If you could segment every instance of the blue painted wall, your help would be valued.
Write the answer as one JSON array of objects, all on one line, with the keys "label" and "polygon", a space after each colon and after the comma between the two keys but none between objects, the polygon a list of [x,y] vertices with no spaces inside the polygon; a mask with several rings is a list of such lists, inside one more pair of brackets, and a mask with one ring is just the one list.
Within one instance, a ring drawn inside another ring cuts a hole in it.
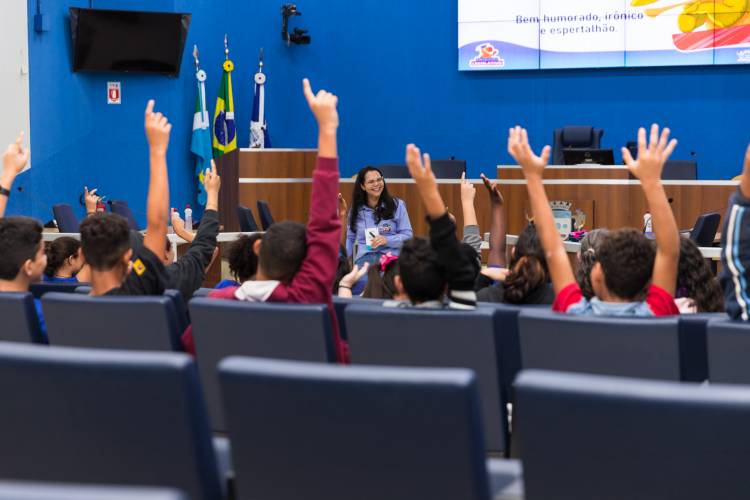
[{"label": "blue painted wall", "polygon": [[[437,158],[451,156],[468,159],[471,178],[492,173],[496,163],[512,161],[504,149],[508,127],[520,123],[528,128],[535,148],[551,141],[553,128],[569,124],[591,124],[605,129],[604,146],[617,149],[635,136],[637,127],[656,121],[669,125],[680,142],[674,158],[698,160],[701,179],[727,179],[739,173],[743,151],[750,136],[745,129],[746,116],[750,116],[750,95],[744,91],[750,69],[742,67],[653,68],[499,73],[458,73],[457,68],[457,0],[393,2],[386,1],[298,0],[298,9],[304,14],[291,25],[310,28],[313,44],[286,48],[280,37],[280,3],[266,0],[96,0],[95,7],[185,11],[194,13],[187,47],[200,43],[203,66],[209,73],[208,92],[212,111],[221,70],[223,32],[228,32],[236,68],[234,78],[236,115],[240,145],[246,146],[258,49],[265,46],[269,127],[275,147],[314,147],[316,130],[300,92],[300,78],[308,75],[316,88],[325,87],[340,95],[342,173],[352,175],[363,164],[401,162],[405,143],[414,141]],[[48,0],[42,4],[53,22],[53,31],[39,35],[30,28],[31,109],[34,168],[20,180],[24,193],[15,193],[11,209],[48,219],[52,202],[76,199],[83,184],[98,187],[111,198],[127,198],[143,218],[147,179],[147,149],[140,119],[146,99],[153,96],[175,125],[169,157],[172,206],[182,207],[195,196],[189,142],[195,91],[191,57],[186,53],[180,78],[75,74],[70,71],[70,40],[66,16],[68,6],[86,6],[86,1]],[[123,106],[106,105],[106,81],[114,79],[123,81]]]}]

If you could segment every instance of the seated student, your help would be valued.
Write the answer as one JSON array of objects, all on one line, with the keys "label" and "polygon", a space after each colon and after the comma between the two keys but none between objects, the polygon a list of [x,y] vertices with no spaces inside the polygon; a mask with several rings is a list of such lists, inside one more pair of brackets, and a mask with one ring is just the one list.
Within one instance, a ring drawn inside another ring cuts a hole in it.
[{"label": "seated student", "polygon": [[[47,259],[42,238],[42,227],[36,220],[25,217],[9,217],[0,219],[0,292],[28,292],[31,284],[40,281],[47,263]],[[46,343],[46,330],[40,301],[35,298],[35,304],[43,336]]]},{"label": "seated student", "polygon": [[547,261],[556,295],[553,310],[572,314],[622,316],[657,316],[679,314],[674,302],[679,254],[679,232],[661,182],[661,175],[664,164],[676,145],[676,139],[668,143],[669,129],[664,129],[660,137],[658,125],[654,124],[651,129],[650,140],[647,145],[645,129],[641,128],[638,134],[638,161],[634,160],[627,149],[623,148],[622,154],[630,172],[639,179],[653,218],[657,249],[653,258],[652,243],[639,231],[631,229],[612,231],[603,241],[598,254],[598,261],[592,269],[591,278],[596,297],[587,301],[576,281],[562,241],[557,231],[541,177],[550,157],[550,148],[546,145],[540,157],[535,155],[529,145],[526,130],[519,127],[509,130],[508,150],[523,169],[532,210],[547,257]]},{"label": "seated student", "polygon": [[257,270],[258,262],[258,257],[253,249],[255,242],[261,239],[262,234],[258,233],[250,235],[242,235],[236,240],[226,247],[224,254],[228,263],[229,269],[234,279],[225,279],[218,283],[214,288],[221,289],[233,286],[238,286],[242,283],[249,280],[254,279]]},{"label": "seated student", "polygon": [[[336,208],[339,178],[336,136],[339,122],[337,110],[337,96],[322,90],[316,96],[312,91],[309,82],[306,78],[303,82],[304,94],[318,124],[318,156],[313,176],[310,210],[307,226],[294,222],[287,221],[275,223],[254,245],[254,250],[258,256],[258,266],[255,280],[246,281],[239,287],[230,287],[210,292],[210,297],[248,301],[327,304],[330,312],[338,362],[348,362],[347,346],[340,338],[331,292],[336,271],[341,227]],[[183,343],[188,353],[193,351],[192,333],[189,328],[183,336]]]},{"label": "seated student", "polygon": [[[150,158],[150,177],[147,204],[147,228],[143,246],[134,253],[130,246],[130,230],[126,220],[115,214],[99,213],[86,218],[81,224],[81,242],[84,256],[91,269],[91,295],[159,295],[163,293],[167,279],[163,263],[159,255],[163,255],[166,244],[167,218],[169,213],[169,190],[166,157],[171,127],[163,113],[153,111],[154,101],[150,100],[145,111],[145,130],[149,146]],[[131,270],[131,258],[134,254]]]},{"label": "seated student", "polygon": [[49,244],[46,250],[47,260],[47,265],[44,272],[43,281],[48,282],[60,283],[67,282],[76,283],[79,281],[76,275],[83,267],[85,263],[81,249],[80,243],[77,239],[69,237],[62,237],[55,240]]},{"label": "seated student", "polygon": [[473,184],[465,178],[465,171],[461,177],[461,190],[460,188],[463,219],[463,237],[462,241],[474,249],[481,265],[481,252],[482,238],[474,204],[476,194],[476,190]]},{"label": "seated student", "polygon": [[598,252],[604,237],[610,233],[607,229],[594,229],[586,234],[580,242],[581,247],[577,256],[578,262],[578,266],[576,270],[576,279],[584,297],[589,300],[595,296],[591,281],[591,272],[598,259]]},{"label": "seated student", "polygon": [[722,269],[720,279],[726,303],[726,311],[732,319],[750,321],[750,295],[748,270],[750,270],[750,209],[750,153],[749,145],[745,154],[743,171],[740,178],[740,184],[736,192],[731,196],[728,208],[723,220],[721,248]]},{"label": "seated student", "polygon": [[703,313],[724,312],[724,298],[719,281],[714,275],[696,243],[688,238],[681,238],[680,245],[680,254],[676,292],[676,303],[681,313]]}]

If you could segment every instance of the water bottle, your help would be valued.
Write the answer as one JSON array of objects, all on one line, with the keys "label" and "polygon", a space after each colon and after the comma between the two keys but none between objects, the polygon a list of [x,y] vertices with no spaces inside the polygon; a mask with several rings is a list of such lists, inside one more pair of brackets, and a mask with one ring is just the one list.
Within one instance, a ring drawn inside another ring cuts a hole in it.
[{"label": "water bottle", "polygon": [[653,233],[652,218],[650,212],[646,212],[643,217],[644,221],[644,232],[646,235],[650,235]]},{"label": "water bottle", "polygon": [[192,210],[189,204],[188,204],[185,209],[184,213],[185,217],[184,216],[185,224],[185,230],[188,231],[192,231]]}]

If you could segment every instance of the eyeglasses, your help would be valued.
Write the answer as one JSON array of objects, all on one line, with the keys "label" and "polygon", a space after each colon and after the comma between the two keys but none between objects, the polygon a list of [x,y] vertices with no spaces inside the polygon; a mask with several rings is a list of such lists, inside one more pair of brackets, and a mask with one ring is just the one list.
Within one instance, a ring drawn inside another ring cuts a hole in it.
[{"label": "eyeglasses", "polygon": [[365,185],[370,186],[374,186],[380,184],[381,184],[384,182],[384,178],[382,177],[378,177],[380,178],[372,179],[370,180],[365,182]]}]

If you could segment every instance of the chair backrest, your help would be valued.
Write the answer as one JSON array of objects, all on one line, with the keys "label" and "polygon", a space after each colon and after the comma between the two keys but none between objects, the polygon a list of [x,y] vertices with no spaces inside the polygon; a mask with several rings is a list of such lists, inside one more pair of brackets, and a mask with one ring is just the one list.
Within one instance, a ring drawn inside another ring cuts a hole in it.
[{"label": "chair backrest", "polygon": [[566,127],[555,129],[553,133],[553,165],[564,165],[563,149],[570,148],[599,149],[601,145],[601,139],[604,133],[603,129],[598,129],[591,126],[566,126]]},{"label": "chair backrest", "polygon": [[667,160],[664,165],[662,175],[662,180],[697,180],[697,162],[688,160]]},{"label": "chair backrest", "polygon": [[750,323],[725,319],[708,322],[707,333],[708,364],[709,380],[714,383],[750,384],[750,341]]},{"label": "chair backrest", "polygon": [[217,366],[223,358],[233,355],[238,355],[308,361],[327,362],[335,361],[330,314],[326,305],[254,303],[205,298],[194,298],[189,303],[196,357],[214,431],[226,430],[220,397],[216,372]]},{"label": "chair backrest", "polygon": [[254,216],[251,209],[248,208],[241,205],[238,205],[236,209],[238,219],[241,232],[255,232],[259,230]]},{"label": "chair backrest", "polygon": [[182,293],[178,290],[172,289],[168,289],[164,291],[163,295],[172,299],[177,325],[177,329],[180,334],[190,325],[190,319],[187,304]]},{"label": "chair backrest", "polygon": [[257,207],[261,223],[262,229],[266,231],[275,223],[274,219],[267,201],[259,200],[257,202]]},{"label": "chair backrest", "polygon": [[538,369],[673,380],[681,380],[678,318],[640,318],[575,316],[540,310],[523,310],[519,316],[519,329],[523,369]]},{"label": "chair backrest", "polygon": [[122,200],[110,200],[110,206],[111,212],[119,215],[125,218],[128,222],[129,226],[131,230],[139,231],[140,229],[134,216],[127,202]]},{"label": "chair backrest", "polygon": [[348,335],[347,331],[345,314],[346,308],[352,305],[382,305],[385,300],[377,299],[367,299],[359,297],[345,298],[334,296],[333,299],[333,304],[339,327],[339,333],[342,339],[348,340]]},{"label": "chair backrest", "polygon": [[750,447],[747,423],[750,418],[750,388],[714,386],[551,372],[522,372],[516,384],[516,404],[514,408],[514,432],[520,443],[522,457],[526,499],[598,500],[603,498],[642,499],[678,498],[682,500],[693,500],[710,498],[733,499],[747,498],[747,451]]},{"label": "chair backrest", "polygon": [[43,343],[44,339],[41,333],[40,325],[35,306],[33,297],[31,293],[2,292],[0,295],[0,318],[2,318],[2,328],[0,328],[0,341],[5,341],[29,343]]},{"label": "chair backrest", "polygon": [[50,292],[73,293],[83,284],[76,282],[41,282],[39,283],[34,283],[30,285],[29,290],[35,298],[39,299],[45,294]]},{"label": "chair backrest", "polygon": [[724,313],[699,313],[680,315],[679,320],[680,346],[682,381],[697,382],[704,382],[709,378],[707,344],[707,327],[711,322],[724,319],[728,321],[728,315]]},{"label": "chair backrest", "polygon": [[75,214],[71,205],[67,204],[57,204],[52,206],[53,215],[57,224],[58,230],[62,233],[78,233],[80,225],[79,221]]},{"label": "chair backrest", "polygon": [[200,297],[206,297],[208,296],[210,292],[214,290],[213,288],[208,288],[202,287],[198,289],[193,293],[193,298]]},{"label": "chair backrest", "polygon": [[370,500],[391,498],[444,500],[489,498],[476,380],[471,371],[462,369],[420,369],[369,367],[351,367],[233,357],[222,362],[219,371],[229,429],[238,498],[261,498],[279,500],[299,499],[302,491],[305,500]]},{"label": "chair backrest", "polygon": [[176,353],[154,353],[68,348],[45,348],[8,343],[0,346],[0,397],[4,403],[0,416],[0,440],[3,444],[0,465],[3,477],[24,480],[163,486],[180,489],[194,499],[217,499],[221,497],[221,489],[208,421],[195,365],[188,355]]},{"label": "chair backrest", "polygon": [[384,165],[379,165],[375,166],[382,174],[386,181],[386,182],[390,179],[407,179],[412,178],[405,164],[386,164]]},{"label": "chair backrest", "polygon": [[172,298],[167,296],[142,296],[92,297],[77,293],[48,293],[42,299],[42,303],[50,344],[61,346],[138,350],[179,350],[179,338],[182,332],[178,330],[178,322]]},{"label": "chair backrest", "polygon": [[54,483],[23,481],[0,481],[0,500],[140,500],[187,500],[186,496],[177,490],[163,488],[141,487],[128,487],[117,485],[95,485]]},{"label": "chair backrest", "polygon": [[481,307],[474,311],[440,310],[430,310],[413,308],[391,308],[379,306],[351,305],[345,311],[351,359],[353,364],[424,367],[455,367],[472,369],[476,373],[481,397],[486,448],[492,451],[505,451],[507,439],[506,396],[502,390],[499,362],[500,355],[495,338],[494,309]]},{"label": "chair backrest", "polygon": [[466,160],[459,160],[453,159],[451,160],[433,160],[431,163],[431,167],[436,178],[441,179],[460,179],[462,175],[466,170]]},{"label": "chair backrest", "polygon": [[712,247],[721,221],[721,214],[714,212],[700,215],[697,219],[690,233],[690,239],[696,243],[700,247]]}]

